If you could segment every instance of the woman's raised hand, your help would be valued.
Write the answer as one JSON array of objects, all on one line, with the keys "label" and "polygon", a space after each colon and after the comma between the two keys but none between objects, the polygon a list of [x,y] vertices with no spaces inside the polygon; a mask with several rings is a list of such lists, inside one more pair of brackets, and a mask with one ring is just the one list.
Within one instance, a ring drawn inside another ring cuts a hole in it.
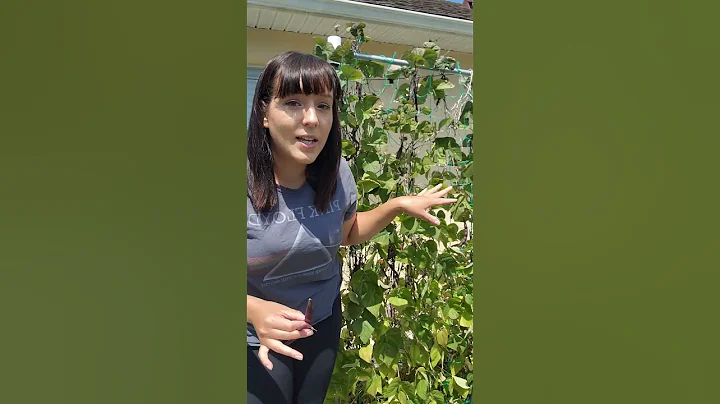
[{"label": "woman's raised hand", "polygon": [[458,200],[454,198],[444,198],[452,190],[452,186],[442,189],[442,184],[439,184],[431,189],[426,189],[413,196],[402,196],[400,202],[403,212],[413,217],[425,220],[436,225],[440,223],[439,219],[428,212],[429,209],[436,206],[452,204]]}]

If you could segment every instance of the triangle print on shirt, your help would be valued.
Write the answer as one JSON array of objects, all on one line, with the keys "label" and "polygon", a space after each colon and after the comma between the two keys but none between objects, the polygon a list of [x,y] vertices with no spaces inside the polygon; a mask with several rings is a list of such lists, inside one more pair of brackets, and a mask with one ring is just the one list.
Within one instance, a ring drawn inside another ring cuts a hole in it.
[{"label": "triangle print on shirt", "polygon": [[332,257],[326,247],[338,247],[338,245],[334,246],[326,246],[303,225],[300,225],[295,241],[290,250],[274,268],[263,277],[263,284],[270,284],[289,280],[294,277],[309,276],[319,269],[321,271],[332,262]]}]

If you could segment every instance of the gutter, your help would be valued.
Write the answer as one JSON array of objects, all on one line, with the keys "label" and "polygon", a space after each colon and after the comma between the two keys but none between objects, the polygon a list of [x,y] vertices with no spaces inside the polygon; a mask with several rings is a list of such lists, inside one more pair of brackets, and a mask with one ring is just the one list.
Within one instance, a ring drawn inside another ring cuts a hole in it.
[{"label": "gutter", "polygon": [[473,36],[473,22],[467,20],[433,15],[407,10],[358,2],[349,0],[247,0],[247,4],[269,9],[281,9],[289,11],[326,15],[332,17],[339,17],[353,21],[363,21],[367,23],[377,23],[428,30],[437,31],[471,37]]},{"label": "gutter", "polygon": [[[369,55],[359,53],[355,52],[354,54],[355,58],[362,60],[368,60],[402,66],[409,66],[409,63],[405,60],[401,59],[389,58],[383,56]],[[449,73],[456,73],[464,75],[472,75],[472,70],[460,69],[459,68],[454,70],[447,70],[443,69],[438,71]],[[429,70],[430,69],[420,66],[420,68]]]}]

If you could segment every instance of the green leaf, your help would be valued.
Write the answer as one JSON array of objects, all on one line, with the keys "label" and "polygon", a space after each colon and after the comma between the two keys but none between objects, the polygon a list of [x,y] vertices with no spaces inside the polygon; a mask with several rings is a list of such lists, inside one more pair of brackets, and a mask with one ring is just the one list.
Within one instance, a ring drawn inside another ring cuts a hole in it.
[{"label": "green leaf", "polygon": [[436,334],[436,339],[437,343],[441,346],[446,346],[448,343],[448,331],[444,328],[439,330]]},{"label": "green leaf", "polygon": [[347,124],[354,128],[358,126],[358,122],[356,116],[350,113],[347,113],[344,120]]},{"label": "green leaf", "polygon": [[451,89],[455,87],[456,86],[452,83],[446,80],[440,80],[438,85],[434,87],[437,90],[442,90]]},{"label": "green leaf", "polygon": [[376,96],[372,94],[368,94],[363,97],[361,101],[360,101],[355,105],[359,105],[362,111],[368,111],[380,105],[381,103],[380,99]]},{"label": "green leaf", "polygon": [[380,303],[377,304],[369,307],[366,307],[366,308],[375,318],[379,318],[381,307],[382,309],[382,304]]},{"label": "green leaf", "polygon": [[434,368],[439,363],[442,358],[442,354],[440,346],[437,344],[433,344],[430,351],[430,356],[431,364]]},{"label": "green leaf", "polygon": [[389,179],[383,184],[383,188],[391,192],[394,191],[398,181],[395,179]]},{"label": "green leaf", "polygon": [[374,243],[376,243],[384,247],[386,247],[389,245],[389,241],[390,235],[387,231],[382,231],[374,236],[370,241]]},{"label": "green leaf", "polygon": [[360,69],[365,76],[371,78],[376,78],[383,77],[384,73],[384,65],[380,63],[373,61],[366,61],[362,60],[358,62]]},{"label": "green leaf", "polygon": [[436,51],[433,49],[425,49],[423,53],[423,58],[425,62],[424,66],[429,67],[433,67],[436,61],[438,56]]},{"label": "green leaf", "polygon": [[448,306],[446,306],[445,309],[444,314],[449,318],[453,320],[460,318],[460,314],[456,308]]},{"label": "green leaf", "polygon": [[353,274],[350,283],[351,289],[358,295],[361,305],[365,307],[373,306],[383,301],[383,289],[378,284],[378,275],[371,270],[362,270]]},{"label": "green leaf", "polygon": [[416,129],[418,132],[429,131],[432,127],[431,123],[428,121],[423,121],[419,123]]},{"label": "green leaf", "polygon": [[373,346],[369,343],[368,345],[362,348],[360,348],[359,353],[360,358],[364,360],[364,361],[368,363],[372,363],[372,358]]},{"label": "green leaf", "polygon": [[378,362],[377,370],[383,378],[387,379],[391,378],[392,375],[396,374],[396,373],[392,368],[381,362],[379,364]]},{"label": "green leaf", "polygon": [[421,365],[427,363],[429,358],[429,354],[424,346],[417,342],[412,344],[410,351],[410,356],[415,363]]},{"label": "green leaf", "polygon": [[434,400],[439,404],[444,404],[446,400],[444,395],[441,391],[435,390],[430,393],[430,397]]},{"label": "green leaf", "polygon": [[378,392],[382,394],[382,379],[379,375],[375,374],[373,374],[366,390],[366,393],[371,396],[375,396]]},{"label": "green leaf", "polygon": [[383,395],[387,397],[393,396],[397,394],[400,386],[400,380],[396,378],[392,378],[389,382],[385,389],[383,391]]},{"label": "green leaf", "polygon": [[460,117],[462,118],[460,119],[470,119],[472,118],[473,110],[473,101],[469,100],[471,101],[467,101],[463,107]]},{"label": "green leaf", "polygon": [[375,345],[374,349],[374,353],[377,360],[382,363],[389,367],[391,367],[398,354],[399,350],[396,346],[382,340]]},{"label": "green leaf", "polygon": [[469,387],[466,380],[457,376],[453,376],[453,379],[458,386],[465,390],[467,390],[470,388]]},{"label": "green leaf", "polygon": [[436,69],[440,69],[453,70],[457,67],[457,62],[454,58],[447,56],[440,56],[436,62],[436,66],[435,64]]},{"label": "green leaf", "polygon": [[[345,304],[346,311],[345,311],[348,315],[350,319],[357,319],[362,313],[362,307],[358,304],[352,301],[350,301]],[[355,294],[351,293],[351,296]]]},{"label": "green leaf", "polygon": [[[424,103],[425,98],[427,95],[432,89],[432,85],[431,76],[427,76],[420,81],[417,91],[417,95],[422,99],[419,100],[420,104]],[[425,114],[429,116],[429,113]]]},{"label": "green leaf", "polygon": [[460,360],[456,360],[458,361],[453,361],[450,366],[452,376],[453,375],[454,376],[459,373],[462,369],[464,365],[464,362]]},{"label": "green leaf", "polygon": [[356,125],[361,128],[364,122],[365,116],[364,112],[360,103],[359,102],[355,104],[354,113],[355,111],[355,116],[357,120],[358,124]]},{"label": "green leaf", "polygon": [[436,146],[436,147],[444,149],[451,149],[449,148],[458,149],[459,151],[459,146],[456,140],[452,137],[437,137],[434,142]]},{"label": "green leaf", "polygon": [[425,367],[421,367],[423,366],[420,367],[416,369],[417,374],[421,375],[426,381],[429,381],[427,373]]},{"label": "green leaf", "polygon": [[409,217],[404,219],[401,223],[401,231],[405,234],[414,234],[417,230],[419,226],[419,223],[417,219],[413,217]]},{"label": "green leaf", "polygon": [[427,400],[428,398],[428,392],[429,386],[428,382],[424,379],[421,379],[417,382],[415,392],[417,396],[423,400]]},{"label": "green leaf", "polygon": [[404,337],[400,329],[397,328],[393,328],[388,331],[384,337],[385,341],[398,349],[403,347],[404,343]]},{"label": "green leaf", "polygon": [[[363,170],[367,173],[375,173],[381,171],[382,167],[382,164],[377,160],[377,156],[374,156],[375,160],[367,162],[363,165]],[[372,156],[368,156],[369,159]]]},{"label": "green leaf", "polygon": [[461,327],[469,328],[472,327],[473,323],[472,314],[466,311],[464,311],[461,316],[460,319],[459,323]]},{"label": "green leaf", "polygon": [[396,297],[390,297],[388,300],[391,304],[397,307],[402,307],[407,305],[408,303],[408,301],[402,298]]},{"label": "green leaf", "polygon": [[403,70],[399,68],[392,68],[396,66],[392,66],[388,68],[388,73],[386,74],[386,78],[390,80],[395,80],[399,78],[403,75]]},{"label": "green leaf", "polygon": [[340,79],[350,81],[358,81],[363,79],[363,75],[361,71],[351,66],[345,65],[346,66],[341,66],[341,70]]},{"label": "green leaf", "polygon": [[366,319],[362,323],[362,329],[359,335],[361,340],[364,344],[368,344],[373,333],[375,329],[374,328]]},{"label": "green leaf", "polygon": [[376,188],[380,187],[380,183],[374,180],[368,179],[362,179],[357,182],[356,185],[360,188],[363,193],[367,193],[375,189]]},{"label": "green leaf", "polygon": [[350,140],[344,139],[342,141],[342,152],[344,156],[352,156],[355,152],[356,150],[354,146]]},{"label": "green leaf", "polygon": [[453,122],[453,118],[445,118],[440,121],[438,125],[438,130],[442,129],[445,126]]},{"label": "green leaf", "polygon": [[329,51],[331,60],[340,63],[352,63],[354,59],[354,54],[352,50],[352,46],[351,41],[343,41],[340,46],[334,49],[333,50],[332,45],[328,44]]},{"label": "green leaf", "polygon": [[397,92],[398,95],[407,95],[409,92],[410,86],[408,83],[404,83],[398,87]]}]

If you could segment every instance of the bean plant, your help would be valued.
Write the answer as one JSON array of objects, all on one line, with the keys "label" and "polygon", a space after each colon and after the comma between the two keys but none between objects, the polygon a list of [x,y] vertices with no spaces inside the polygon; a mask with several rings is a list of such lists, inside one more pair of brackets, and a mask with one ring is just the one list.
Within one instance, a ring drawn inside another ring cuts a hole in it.
[{"label": "bean plant", "polygon": [[[394,197],[416,193],[427,187],[442,183],[453,186],[452,197],[459,198],[455,204],[432,212],[442,220],[438,226],[410,217],[400,216],[367,243],[342,250],[345,282],[342,294],[343,324],[339,351],[326,403],[470,403],[473,388],[472,179],[472,100],[471,96],[454,110],[446,92],[455,86],[448,77],[457,67],[456,59],[443,54],[435,42],[426,42],[423,47],[409,49],[399,58],[408,61],[408,66],[400,67],[374,61],[358,60],[354,55],[371,39],[364,34],[365,24],[361,22],[347,25],[348,38],[336,49],[323,38],[316,38],[313,53],[336,66],[344,91],[345,102],[341,105],[340,118],[343,137],[343,154],[350,164],[358,186],[358,211],[368,211]],[[391,103],[384,105],[372,82],[393,83],[394,96]],[[472,94],[471,83],[461,77],[460,84]]]}]

